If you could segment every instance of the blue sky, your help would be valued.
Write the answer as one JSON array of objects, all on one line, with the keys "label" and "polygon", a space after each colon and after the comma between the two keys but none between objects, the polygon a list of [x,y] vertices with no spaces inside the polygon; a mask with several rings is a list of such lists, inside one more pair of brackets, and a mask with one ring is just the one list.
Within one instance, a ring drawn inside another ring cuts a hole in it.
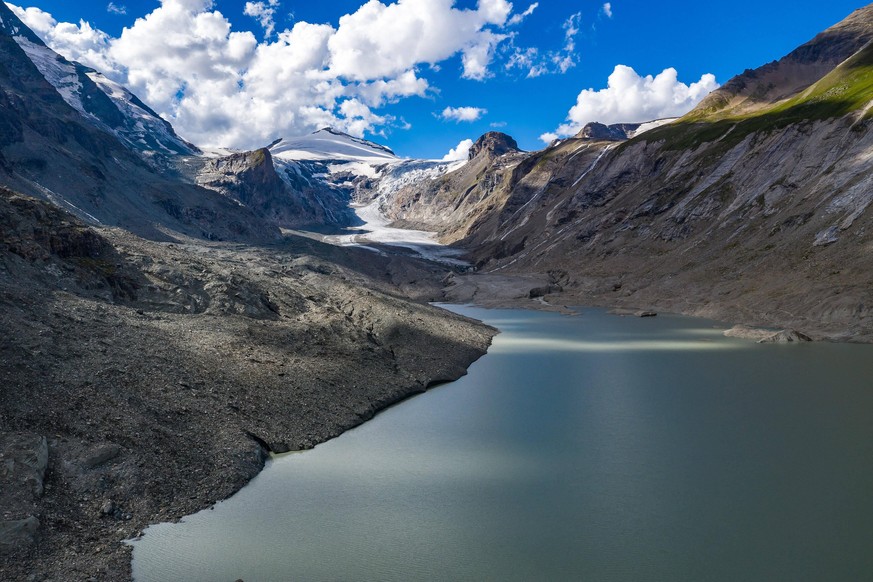
[{"label": "blue sky", "polygon": [[[198,77],[198,63],[170,63],[173,54],[160,54],[153,59],[160,69],[150,76],[148,55],[162,52],[161,42],[155,40],[157,25],[108,49],[124,29],[162,6],[158,0],[117,0],[110,6],[106,0],[35,0],[18,6],[36,7],[52,15],[55,24],[38,32],[61,52],[88,63],[123,81],[176,125],[183,136],[198,142],[221,140],[245,148],[286,132],[300,132],[333,114],[348,130],[387,144],[402,156],[439,158],[463,141],[495,128],[513,135],[524,149],[541,149],[543,134],[567,134],[589,115],[612,116],[652,115],[666,110],[656,102],[642,108],[620,103],[624,89],[646,91],[646,83],[625,70],[614,78],[616,91],[590,95],[582,102],[570,124],[566,120],[582,89],[603,90],[618,64],[630,67],[643,78],[675,67],[679,79],[664,79],[664,85],[692,85],[688,100],[676,107],[688,107],[712,86],[705,74],[722,84],[734,75],[778,58],[862,5],[859,1],[776,0],[767,2],[738,0],[728,3],[614,0],[606,11],[603,2],[540,0],[530,14],[521,19],[531,0],[515,1],[512,11],[485,18],[470,41],[491,49],[483,69],[464,64],[462,47],[443,46],[438,63],[411,62],[349,80],[357,61],[347,56],[362,33],[346,35],[346,72],[317,84],[319,65],[308,72],[282,73],[264,65],[258,80],[246,77],[245,83],[265,85],[254,92],[233,93],[233,84],[242,86],[243,80],[219,79],[215,70]],[[261,0],[261,8],[273,11],[274,33],[268,36],[259,19],[245,13],[246,1],[232,0],[172,0],[163,0],[164,4],[177,3],[192,13],[218,11],[234,33],[249,31],[255,37],[238,38],[252,54],[256,43],[277,42],[278,34],[298,23],[327,24],[341,31],[340,17],[359,11],[363,0],[331,1]],[[400,91],[361,89],[361,85],[400,79],[401,69],[413,71],[404,77],[406,88]],[[238,51],[211,46],[205,55],[220,51],[226,68],[250,66],[251,61],[235,56]],[[76,28],[73,37],[62,35],[57,23],[85,21],[106,36]],[[465,110],[475,121],[458,121],[440,116],[448,108],[486,109],[487,113]],[[451,0],[404,0],[426,12]],[[454,10],[482,8],[476,0],[457,0]],[[201,86],[200,94],[179,102],[194,82]],[[166,87],[161,74],[176,75],[178,87]],[[248,100],[254,109],[236,109],[235,101]],[[490,0],[498,14],[506,0]],[[481,43],[495,35],[501,38],[490,45]],[[148,44],[138,55],[135,43]],[[604,121],[640,121],[645,120],[617,118]],[[185,67],[192,67],[190,78],[185,78]],[[351,98],[355,106],[339,107]],[[276,59],[288,59],[287,53],[277,54]],[[445,42],[444,33],[433,42]],[[306,78],[307,91],[299,89]]]}]

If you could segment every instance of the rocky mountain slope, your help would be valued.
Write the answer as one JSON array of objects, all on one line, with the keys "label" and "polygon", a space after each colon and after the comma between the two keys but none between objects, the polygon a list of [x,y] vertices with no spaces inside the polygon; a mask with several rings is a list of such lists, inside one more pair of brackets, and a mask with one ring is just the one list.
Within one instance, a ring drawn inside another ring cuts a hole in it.
[{"label": "rocky mountain slope", "polygon": [[868,6],[855,11],[844,20],[826,30],[807,43],[799,47],[781,59],[753,70],[748,70],[732,79],[708,96],[692,114],[691,118],[712,120],[728,116],[755,112],[776,102],[793,96],[806,89],[860,50],[873,39],[873,6]]},{"label": "rocky mountain slope", "polygon": [[514,168],[527,156],[519,150],[514,139],[504,133],[490,132],[480,137],[470,150],[468,162],[458,168],[440,175],[426,176],[416,180],[411,180],[399,187],[384,193],[380,200],[382,212],[399,226],[439,232],[445,242],[455,241],[467,234],[470,226],[502,202],[500,193],[508,191],[504,184],[512,178]]},{"label": "rocky mountain slope", "polygon": [[[420,226],[437,228],[466,248],[482,273],[538,276],[558,301],[656,308],[764,325],[792,326],[811,331],[816,337],[873,339],[873,275],[868,268],[873,245],[871,155],[873,140],[870,111],[873,100],[873,7],[866,7],[776,63],[733,79],[686,117],[625,140],[603,126],[587,126],[576,136],[520,160],[507,172],[499,162],[487,165],[474,176],[473,190],[488,191],[472,224],[457,220],[448,225],[419,211],[412,211]],[[447,194],[442,208],[465,203],[464,189]],[[409,200],[431,196],[429,187],[406,194]],[[406,217],[407,208],[399,198],[393,216]],[[504,177],[495,184],[488,176],[502,169]]]},{"label": "rocky mountain slope", "polygon": [[149,524],[187,515],[235,492],[260,470],[267,450],[284,451],[310,447],[364,421],[385,406],[436,383],[458,378],[487,349],[493,329],[406,298],[436,299],[445,270],[421,261],[329,246],[294,237],[268,247],[190,240],[183,243],[151,242],[119,229],[94,229],[52,205],[0,189],[0,363],[0,579],[129,580],[129,550],[121,543]]}]

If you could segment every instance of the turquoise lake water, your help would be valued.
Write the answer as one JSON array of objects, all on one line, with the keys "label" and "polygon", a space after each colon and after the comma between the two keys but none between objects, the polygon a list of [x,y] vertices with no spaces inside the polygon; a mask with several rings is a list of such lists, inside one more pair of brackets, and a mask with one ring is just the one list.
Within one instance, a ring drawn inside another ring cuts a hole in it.
[{"label": "turquoise lake water", "polygon": [[453,305],[452,309],[502,329],[488,355],[474,364],[466,377],[394,406],[363,425],[309,451],[278,457],[248,486],[228,500],[175,524],[152,525],[134,546],[133,572],[137,582],[180,580],[193,581],[520,580],[667,581],[857,581],[873,579],[873,346],[836,344],[766,345],[722,337],[723,325],[687,317],[623,318],[586,308],[576,317],[521,310],[489,310]]}]

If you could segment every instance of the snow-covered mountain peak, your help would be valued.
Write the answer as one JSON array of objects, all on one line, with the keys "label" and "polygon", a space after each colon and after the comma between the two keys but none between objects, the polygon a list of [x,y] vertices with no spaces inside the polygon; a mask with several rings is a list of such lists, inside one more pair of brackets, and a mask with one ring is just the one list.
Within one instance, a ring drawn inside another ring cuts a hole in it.
[{"label": "snow-covered mountain peak", "polygon": [[51,49],[34,33],[4,4],[0,3],[0,35],[9,35],[26,55],[40,73],[55,89],[65,102],[81,114],[88,122],[117,137],[130,148],[142,154],[190,155],[198,151],[196,147],[180,138],[169,124],[126,88],[110,80],[97,71],[74,61],[68,60]]},{"label": "snow-covered mountain peak", "polygon": [[276,142],[269,148],[274,157],[287,161],[335,161],[364,162],[374,164],[381,164],[393,162],[399,159],[391,149],[373,142],[352,136],[329,127],[305,136],[280,140]]}]

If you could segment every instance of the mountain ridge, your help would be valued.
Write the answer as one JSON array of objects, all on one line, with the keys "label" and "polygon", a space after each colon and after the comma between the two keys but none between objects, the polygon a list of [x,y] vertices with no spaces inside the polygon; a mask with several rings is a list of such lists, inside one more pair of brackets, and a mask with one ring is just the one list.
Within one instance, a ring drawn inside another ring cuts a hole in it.
[{"label": "mountain ridge", "polygon": [[327,126],[305,136],[276,140],[269,147],[273,155],[281,159],[294,160],[341,160],[360,161],[369,160],[386,161],[398,159],[395,153],[388,147],[371,141],[355,137]]},{"label": "mountain ridge", "polygon": [[[590,124],[575,136],[519,159],[496,183],[489,177],[500,168],[495,164],[481,167],[472,181],[433,197],[430,186],[413,187],[385,211],[403,224],[439,231],[444,239],[470,251],[468,257],[483,274],[534,277],[555,288],[549,301],[662,309],[759,325],[789,325],[808,330],[818,338],[873,340],[873,278],[863,270],[870,242],[873,189],[869,172],[871,140],[870,105],[873,101],[873,4],[854,13],[779,62],[802,62],[806,76],[799,86],[758,98],[754,110],[723,109],[713,115],[706,101],[684,118],[632,135],[621,127]],[[470,192],[485,192],[475,203],[481,210],[447,222],[442,219],[467,200]],[[742,75],[726,91],[748,78],[767,78],[775,68],[768,64],[759,71]],[[442,177],[447,181],[460,178],[463,170]],[[416,209],[416,201],[423,201],[427,211]],[[470,276],[468,288],[475,288],[475,276]],[[454,295],[456,300],[468,301],[471,297]]]},{"label": "mountain ridge", "polygon": [[748,113],[762,106],[770,105],[799,93],[823,77],[835,67],[859,51],[873,39],[873,4],[855,11],[843,20],[820,33],[782,58],[754,69],[749,69],[731,79],[713,92],[684,118],[691,119],[703,119],[734,114]]}]

